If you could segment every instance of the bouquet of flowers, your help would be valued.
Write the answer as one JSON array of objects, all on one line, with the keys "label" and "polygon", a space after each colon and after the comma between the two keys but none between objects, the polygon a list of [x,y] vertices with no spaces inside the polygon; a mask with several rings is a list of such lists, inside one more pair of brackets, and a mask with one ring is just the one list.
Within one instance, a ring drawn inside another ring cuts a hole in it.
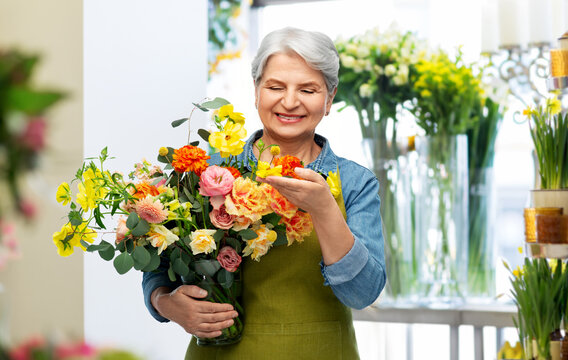
[{"label": "bouquet of flowers", "polygon": [[[219,165],[207,164],[210,156],[194,142],[179,148],[160,147],[157,160],[165,165],[163,169],[146,161],[137,164],[128,179],[119,173],[106,170],[105,163],[109,158],[106,148],[102,150],[97,163],[91,159],[78,170],[75,177],[78,192],[74,198],[69,184],[63,182],[57,190],[57,200],[70,207],[67,223],[52,237],[60,255],[69,256],[75,248],[98,253],[104,260],[112,260],[118,273],[123,274],[132,269],[149,272],[160,268],[167,271],[172,282],[180,277],[185,284],[195,284],[207,290],[210,302],[232,302],[242,317],[243,311],[237,300],[240,292],[240,274],[242,257],[250,256],[252,260],[259,261],[272,246],[300,242],[313,230],[310,215],[292,204],[270,185],[255,181],[257,176],[293,176],[295,167],[302,166],[301,160],[291,156],[276,158],[280,151],[277,145],[257,144],[259,152],[269,151],[273,156],[271,163],[250,161],[246,164],[235,156],[242,153],[246,134],[243,115],[233,111],[233,106],[226,100],[218,98],[193,105],[204,111],[216,110],[213,117],[216,132],[199,129],[198,134],[220,153]],[[234,325],[226,329],[220,339],[198,339],[199,344],[230,342],[238,341],[243,327],[242,318],[237,318]],[[94,245],[97,234],[107,228],[103,220],[119,215],[112,242],[102,239]],[[190,119],[186,118],[172,122],[172,126],[177,127]]]}]

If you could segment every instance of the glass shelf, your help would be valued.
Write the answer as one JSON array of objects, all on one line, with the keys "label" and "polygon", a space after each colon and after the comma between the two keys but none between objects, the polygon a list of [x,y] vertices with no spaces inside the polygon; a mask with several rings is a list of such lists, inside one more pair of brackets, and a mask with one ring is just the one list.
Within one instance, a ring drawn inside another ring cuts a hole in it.
[{"label": "glass shelf", "polygon": [[534,258],[547,258],[564,259],[568,259],[568,244],[557,244],[535,243],[525,243],[526,250],[528,255]]}]

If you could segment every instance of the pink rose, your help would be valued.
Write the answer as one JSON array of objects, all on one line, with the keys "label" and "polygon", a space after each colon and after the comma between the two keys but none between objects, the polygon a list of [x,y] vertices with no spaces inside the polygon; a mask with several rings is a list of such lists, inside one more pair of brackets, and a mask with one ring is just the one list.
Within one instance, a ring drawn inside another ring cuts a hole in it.
[{"label": "pink rose", "polygon": [[214,226],[220,229],[230,229],[233,225],[236,216],[231,215],[227,213],[224,204],[217,209],[213,209],[209,214],[211,222]]},{"label": "pink rose", "polygon": [[224,168],[215,165],[209,167],[202,173],[200,177],[199,187],[199,193],[204,196],[216,196],[220,195],[223,196],[229,193],[232,189],[234,178],[230,171]]},{"label": "pink rose", "polygon": [[121,242],[125,238],[126,234],[129,230],[127,226],[126,225],[126,220],[123,216],[118,219],[118,223],[116,229],[116,242],[117,244]]},{"label": "pink rose", "polygon": [[219,254],[218,252],[217,260],[224,269],[230,272],[235,272],[239,266],[242,260],[241,256],[230,246],[225,246],[219,250]]}]

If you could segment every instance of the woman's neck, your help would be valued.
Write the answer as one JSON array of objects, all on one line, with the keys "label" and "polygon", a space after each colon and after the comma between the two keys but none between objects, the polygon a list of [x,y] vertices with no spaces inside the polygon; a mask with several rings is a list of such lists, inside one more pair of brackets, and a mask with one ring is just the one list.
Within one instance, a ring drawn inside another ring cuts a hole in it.
[{"label": "woman's neck", "polygon": [[[297,139],[289,140],[290,139],[275,138],[265,131],[263,131],[263,135],[259,140],[262,140],[266,146],[273,145],[278,145],[280,148],[280,156],[292,155],[303,161],[305,165],[309,164],[315,160],[321,151],[321,148],[315,143],[313,135],[309,138],[305,137]],[[270,162],[273,156],[271,155],[269,150],[265,150],[262,154],[262,156],[259,160],[263,161]],[[258,160],[259,155],[258,149],[254,146],[253,151]],[[258,139],[255,143],[255,145],[258,143]]]}]

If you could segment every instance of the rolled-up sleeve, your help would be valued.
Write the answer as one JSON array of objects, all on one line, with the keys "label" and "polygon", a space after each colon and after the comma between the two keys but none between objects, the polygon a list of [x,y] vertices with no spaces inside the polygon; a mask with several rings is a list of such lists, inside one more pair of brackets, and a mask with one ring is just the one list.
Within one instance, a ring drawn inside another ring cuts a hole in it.
[{"label": "rolled-up sleeve", "polygon": [[167,273],[167,269],[162,261],[161,265],[156,272],[144,272],[143,275],[142,285],[144,297],[144,301],[147,308],[152,316],[157,320],[161,322],[168,322],[168,319],[160,315],[154,307],[151,302],[151,296],[153,291],[160,287],[167,287],[173,290],[174,289],[181,285],[181,282],[172,282],[169,278]]},{"label": "rolled-up sleeve", "polygon": [[335,263],[327,266],[320,262],[321,270],[324,280],[324,285],[330,286],[338,299],[347,306],[358,309],[368,306],[376,300],[385,286],[386,278],[382,224],[380,213],[379,184],[375,176],[367,169],[360,166],[355,163],[350,162],[340,167],[340,174],[347,217],[346,221],[354,237],[354,244],[348,253],[341,259]]}]

